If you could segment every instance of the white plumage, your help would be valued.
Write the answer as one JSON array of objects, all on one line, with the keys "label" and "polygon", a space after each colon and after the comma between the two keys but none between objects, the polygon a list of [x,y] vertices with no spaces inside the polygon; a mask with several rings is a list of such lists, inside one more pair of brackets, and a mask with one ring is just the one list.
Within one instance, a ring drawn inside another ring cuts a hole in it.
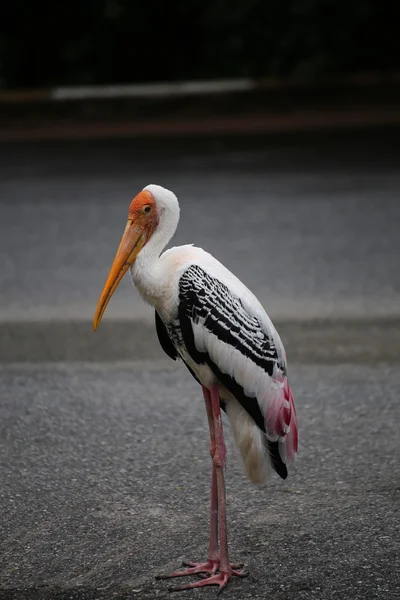
[{"label": "white plumage", "polygon": [[[167,327],[177,320],[178,314],[180,281],[189,268],[195,265],[208,275],[225,286],[229,293],[222,297],[215,296],[225,320],[235,321],[233,301],[239,299],[249,327],[255,319],[259,325],[253,340],[255,348],[262,345],[266,337],[272,341],[278,358],[272,376],[237,349],[206,328],[203,320],[191,321],[197,351],[208,353],[212,361],[223,373],[228,375],[238,383],[249,398],[256,398],[265,420],[271,412],[278,413],[278,422],[285,402],[292,402],[283,396],[286,383],[286,354],[279,335],[259,301],[243,283],[209,253],[200,248],[189,245],[174,247],[159,255],[176,230],[179,218],[179,205],[175,194],[156,185],[150,185],[143,189],[150,191],[155,198],[160,217],[157,229],[148,243],[139,254],[131,268],[132,280],[145,301],[153,305]],[[284,463],[295,456],[296,440],[290,441],[289,453],[285,445],[291,428],[296,427],[294,409],[288,424],[282,423],[283,436],[274,428],[263,433],[229,390],[223,384],[220,388],[220,397],[226,401],[226,409],[233,431],[235,442],[241,453],[248,476],[255,483],[265,482],[272,466],[262,438],[266,435],[270,441],[279,441],[279,452]],[[200,382],[208,388],[218,380],[208,364],[200,364],[194,360],[185,345],[181,344],[176,347],[180,356],[196,375]],[[238,340],[243,337],[248,332],[244,329],[234,334]],[[193,288],[196,282],[193,276]],[[291,433],[297,437],[297,431]]]}]

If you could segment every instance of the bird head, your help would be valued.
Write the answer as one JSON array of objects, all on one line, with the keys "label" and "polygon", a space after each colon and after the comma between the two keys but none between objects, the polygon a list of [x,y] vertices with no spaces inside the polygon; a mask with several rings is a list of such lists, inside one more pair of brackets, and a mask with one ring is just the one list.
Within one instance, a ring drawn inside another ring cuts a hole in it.
[{"label": "bird head", "polygon": [[176,196],[171,192],[157,185],[149,185],[140,192],[132,201],[129,207],[127,224],[98,303],[94,317],[93,327],[96,332],[108,304],[117,287],[127,271],[133,264],[138,254],[151,238],[161,221],[166,235],[170,238],[176,228],[179,218],[179,206]]},{"label": "bird head", "polygon": [[150,238],[158,224],[158,215],[156,202],[152,193],[144,188],[132,201],[129,207],[128,218],[124,232],[98,303],[95,314],[93,325],[95,331],[98,328],[109,301],[126,272],[134,262],[137,256],[140,251]]}]

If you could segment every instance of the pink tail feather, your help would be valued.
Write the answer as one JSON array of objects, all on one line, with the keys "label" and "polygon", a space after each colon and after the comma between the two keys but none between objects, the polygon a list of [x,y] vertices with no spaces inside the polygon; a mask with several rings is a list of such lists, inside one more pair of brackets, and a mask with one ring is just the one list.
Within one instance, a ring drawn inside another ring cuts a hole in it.
[{"label": "pink tail feather", "polygon": [[280,381],[276,380],[274,383],[282,385],[278,389],[270,405],[267,415],[266,422],[268,434],[273,439],[279,441],[281,458],[285,463],[292,460],[296,456],[298,449],[298,434],[297,419],[293,396],[286,377]]}]

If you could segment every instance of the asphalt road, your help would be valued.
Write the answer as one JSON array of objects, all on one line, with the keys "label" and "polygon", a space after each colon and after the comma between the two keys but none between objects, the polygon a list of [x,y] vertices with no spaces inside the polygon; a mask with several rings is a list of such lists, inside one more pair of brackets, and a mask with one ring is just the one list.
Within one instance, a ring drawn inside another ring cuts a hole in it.
[{"label": "asphalt road", "polygon": [[[122,600],[166,598],[168,583],[154,581],[155,574],[172,570],[184,559],[203,559],[207,551],[209,474],[208,435],[201,393],[186,371],[163,358],[154,335],[152,311],[142,303],[128,281],[122,282],[96,335],[91,331],[91,318],[123,228],[130,198],[146,184],[154,181],[173,189],[181,200],[182,219],[175,243],[193,242],[213,252],[253,289],[277,324],[285,341],[300,423],[300,452],[296,466],[285,483],[275,476],[265,488],[254,487],[245,479],[227,427],[228,458],[227,481],[231,557],[247,564],[251,577],[233,582],[225,593],[231,599],[288,600],[397,600],[400,596],[400,437],[399,370],[400,344],[400,131],[376,129],[368,132],[261,137],[107,141],[0,145],[0,600]],[[215,590],[186,593],[188,597],[214,598]]]},{"label": "asphalt road", "polygon": [[[172,571],[184,559],[201,560],[207,552],[209,475],[208,434],[201,392],[184,368],[175,369],[172,362],[153,366],[142,363],[120,366],[10,366],[1,368],[1,537],[0,587],[2,600],[91,600],[168,598],[168,582],[153,580],[156,573]],[[267,487],[254,487],[246,480],[226,426],[228,452],[227,485],[230,548],[233,559],[245,562],[252,576],[245,580],[234,580],[225,594],[231,599],[288,600],[307,599],[398,600],[400,589],[400,439],[398,434],[400,379],[398,368],[339,366],[292,366],[291,379],[297,402],[301,436],[299,460],[285,483],[275,476]],[[188,597],[215,598],[215,589],[186,593]]]},{"label": "asphalt road", "polygon": [[[177,141],[148,139],[30,144],[0,144],[0,321],[30,321],[84,319],[90,320],[124,227],[131,198],[148,183],[158,183],[175,191],[181,202],[181,222],[173,244],[192,242],[209,250],[232,270],[254,291],[274,319],[398,315],[400,303],[400,137],[398,128],[366,132],[263,137],[182,139]],[[107,310],[106,319],[151,319],[151,312],[134,293],[127,278],[121,285]]]}]

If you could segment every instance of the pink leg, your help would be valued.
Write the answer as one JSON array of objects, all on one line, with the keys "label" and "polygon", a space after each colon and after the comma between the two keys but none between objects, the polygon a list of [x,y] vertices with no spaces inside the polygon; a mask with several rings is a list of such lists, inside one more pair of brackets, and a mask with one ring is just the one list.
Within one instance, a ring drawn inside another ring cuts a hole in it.
[{"label": "pink leg", "polygon": [[[171,574],[157,576],[156,579],[164,579],[190,575],[200,573],[209,573],[213,574],[218,570],[219,564],[218,531],[218,509],[217,480],[216,467],[213,460],[212,465],[211,490],[210,523],[210,538],[208,558],[208,562],[183,562],[183,566],[190,567],[181,571],[176,571]],[[214,458],[215,450],[216,449],[214,419],[210,391],[202,385],[208,420],[210,436],[210,455],[212,460]]]},{"label": "pink leg", "polygon": [[217,481],[217,491],[219,514],[220,550],[220,572],[231,572],[232,568],[229,562],[227,536],[226,501],[225,493],[224,470],[226,463],[226,448],[224,440],[218,386],[215,385],[211,387],[211,400],[214,419],[214,425],[216,444],[216,450],[213,461],[216,467]]},{"label": "pink leg", "polygon": [[216,468],[214,462],[215,448],[216,450],[215,433],[214,422],[210,391],[202,385],[208,420],[210,435],[210,456],[212,460],[211,494],[210,517],[210,536],[209,551],[208,555],[209,561],[219,561],[218,536],[218,507],[217,484]]},{"label": "pink leg", "polygon": [[[211,492],[210,519],[210,537],[208,557],[208,561],[204,563],[190,562],[185,562],[184,565],[193,568],[192,573],[209,573],[213,574],[218,570],[219,564],[218,529],[218,507],[217,484],[217,477],[215,464],[213,458],[214,458],[216,446],[214,420],[210,393],[208,389],[202,386],[203,393],[205,402],[208,420],[210,436],[210,454],[212,461]],[[191,574],[184,571],[183,575]]]},{"label": "pink leg", "polygon": [[[226,449],[224,440],[218,386],[214,384],[210,390],[212,412],[211,415],[213,420],[215,443],[215,451],[213,457],[213,475],[216,474],[217,501],[218,513],[218,523],[220,538],[220,560],[216,561],[216,566],[211,572],[211,576],[205,578],[200,581],[189,584],[179,587],[170,589],[170,591],[179,591],[212,585],[219,585],[219,593],[224,589],[233,575],[240,576],[247,576],[248,574],[235,569],[243,567],[243,565],[233,567],[229,560],[227,533],[226,504],[224,475],[223,471],[226,461]],[[210,550],[213,533],[211,530]],[[212,418],[209,415],[209,424]],[[219,573],[216,572],[219,566]]]}]

